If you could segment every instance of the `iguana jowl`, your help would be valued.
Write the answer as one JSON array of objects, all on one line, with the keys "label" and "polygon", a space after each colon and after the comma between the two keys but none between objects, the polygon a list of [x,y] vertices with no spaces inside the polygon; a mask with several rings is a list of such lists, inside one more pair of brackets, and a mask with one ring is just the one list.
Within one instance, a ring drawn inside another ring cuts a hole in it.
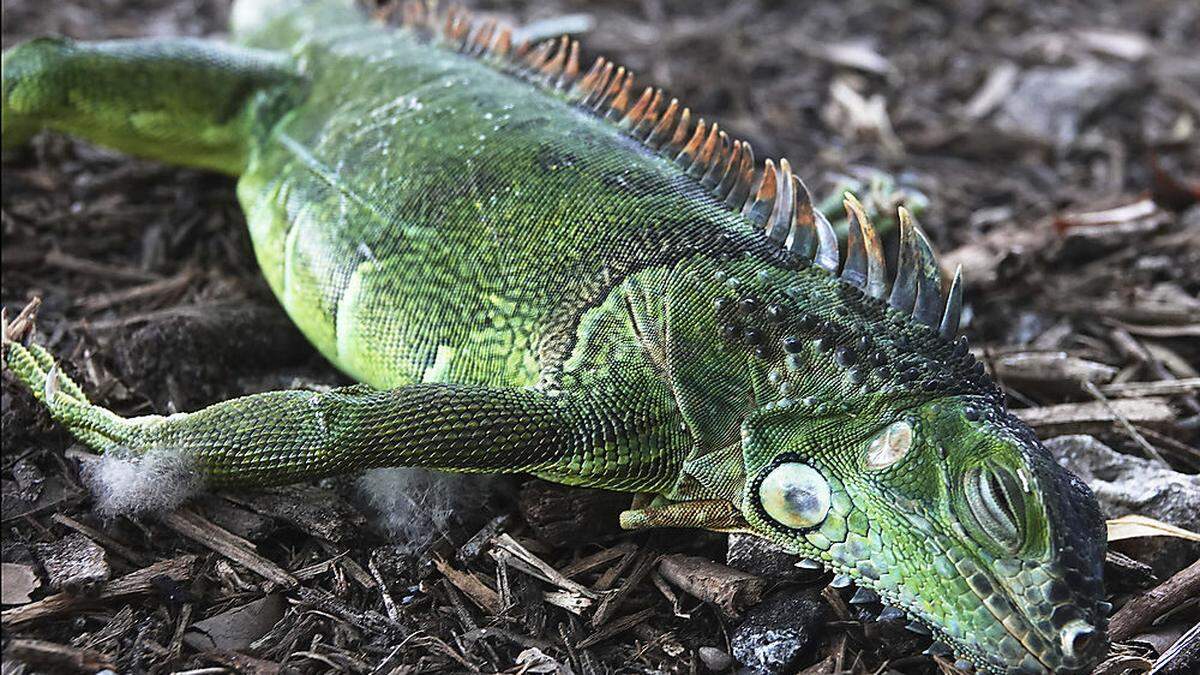
[{"label": "iguana jowl", "polygon": [[94,449],[150,462],[173,457],[214,487],[264,486],[389,465],[424,466],[448,471],[529,472],[553,481],[644,493],[640,507],[622,515],[625,527],[684,526],[756,533],[854,580],[924,624],[958,657],[995,673],[1086,672],[1104,651],[1103,524],[1094,498],[1005,409],[1001,395],[956,334],[961,298],[960,275],[943,298],[939,269],[922,231],[902,212],[898,271],[889,288],[878,238],[857,200],[846,198],[851,233],[843,263],[833,231],[785,160],[757,169],[751,149],[652,88],[636,92],[631,74],[602,58],[584,72],[576,43],[563,38],[524,51],[502,27],[409,4],[401,30],[376,25],[338,1],[244,2],[234,8],[234,46],[190,40],[141,40],[83,44],[44,38],[10,49],[3,57],[3,142],[9,148],[43,128],[76,134],[131,153],[235,174],[260,267],[289,315],[328,359],[364,384],[326,392],[278,391],[226,401],[193,413],[125,419],[93,404],[38,345],[7,344],[7,364],[76,436]]}]

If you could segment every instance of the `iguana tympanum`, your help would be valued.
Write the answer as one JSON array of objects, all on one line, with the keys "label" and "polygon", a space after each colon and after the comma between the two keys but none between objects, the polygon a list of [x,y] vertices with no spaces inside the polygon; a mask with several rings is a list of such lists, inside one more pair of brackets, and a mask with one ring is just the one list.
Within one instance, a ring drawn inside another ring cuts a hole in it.
[{"label": "iguana tympanum", "polygon": [[956,334],[961,302],[960,276],[943,295],[940,271],[924,234],[901,212],[898,271],[889,285],[878,236],[855,198],[846,197],[850,232],[843,262],[829,224],[785,160],[757,168],[750,145],[730,138],[654,88],[635,92],[631,73],[603,59],[582,71],[578,43],[564,38],[525,49],[498,25],[409,3],[400,29],[371,22],[345,0],[245,1],[234,7],[233,45],[181,39],[81,43],[39,38],[3,55],[3,143],[11,148],[41,128],[70,133],[131,153],[233,174],[262,272],[293,321],[328,359],[363,384],[327,391],[277,391],[225,401],[193,413],[125,419],[91,403],[37,344],[7,343],[7,364],[59,421],[90,447],[147,462],[173,456],[212,487],[266,486],[397,464],[463,472],[526,472],[552,481],[643,493],[621,520],[626,528],[674,526],[754,533],[847,576],[933,630],[935,649],[993,673],[1085,672],[1106,649],[1102,572],[1104,529],[1095,498],[1005,409],[1002,396]]}]

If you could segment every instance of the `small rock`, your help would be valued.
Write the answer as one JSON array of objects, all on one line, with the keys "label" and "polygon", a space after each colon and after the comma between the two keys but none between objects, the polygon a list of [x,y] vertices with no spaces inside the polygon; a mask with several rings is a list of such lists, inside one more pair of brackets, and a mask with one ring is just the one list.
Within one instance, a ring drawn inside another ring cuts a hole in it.
[{"label": "small rock", "polygon": [[[1200,531],[1200,477],[1176,472],[1157,462],[1114,451],[1091,436],[1075,435],[1049,439],[1045,444],[1063,466],[1075,473],[1088,484],[1095,494],[1105,515],[1110,519],[1130,514],[1136,514],[1153,518],[1193,531]],[[1165,578],[1194,561],[1200,545],[1169,537],[1155,537],[1128,540],[1114,544],[1137,559],[1149,563],[1160,578]]]},{"label": "small rock", "polygon": [[769,674],[794,672],[812,652],[819,642],[827,616],[828,608],[818,589],[790,588],[778,592],[747,612],[746,618],[731,634],[731,645],[734,658],[743,666],[754,673]]},{"label": "small rock", "polygon": [[1048,146],[1061,147],[1069,144],[1078,136],[1083,119],[1091,113],[1127,92],[1137,79],[1129,77],[1122,67],[1099,63],[1085,63],[1071,68],[1043,67],[1031,68],[1022,74],[1015,88],[1004,100],[995,118],[995,127],[1013,136],[1026,139]]},{"label": "small rock", "polygon": [[184,641],[187,645],[199,651],[226,650],[242,650],[250,646],[253,642],[267,633],[283,616],[285,608],[284,597],[279,594],[270,594],[263,598],[194,623],[185,634]]},{"label": "small rock", "polygon": [[104,549],[87,537],[79,533],[72,533],[52,543],[35,544],[33,548],[48,576],[50,589],[75,593],[83,592],[109,579],[112,573]]},{"label": "small rock", "polygon": [[697,653],[702,663],[709,671],[716,672],[724,672],[729,670],[733,664],[733,660],[731,656],[723,650],[714,647],[706,646],[698,648]]},{"label": "small rock", "polygon": [[763,577],[778,580],[814,579],[824,573],[819,570],[799,569],[795,564],[803,558],[784,550],[770,541],[752,534],[733,533],[728,536],[727,555],[727,563],[730,567]]}]

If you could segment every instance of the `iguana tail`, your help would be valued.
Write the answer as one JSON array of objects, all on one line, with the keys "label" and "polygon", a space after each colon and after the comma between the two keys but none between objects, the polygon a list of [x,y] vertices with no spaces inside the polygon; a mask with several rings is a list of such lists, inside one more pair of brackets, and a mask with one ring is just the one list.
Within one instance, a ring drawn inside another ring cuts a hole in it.
[{"label": "iguana tail", "polygon": [[3,146],[6,150],[22,144],[42,128],[72,134],[129,153],[184,165],[208,168],[235,175],[245,169],[253,132],[286,105],[287,98],[297,94],[302,85],[285,54],[187,39],[124,40],[83,44],[56,38],[39,38],[4,51],[2,59],[3,105]]}]

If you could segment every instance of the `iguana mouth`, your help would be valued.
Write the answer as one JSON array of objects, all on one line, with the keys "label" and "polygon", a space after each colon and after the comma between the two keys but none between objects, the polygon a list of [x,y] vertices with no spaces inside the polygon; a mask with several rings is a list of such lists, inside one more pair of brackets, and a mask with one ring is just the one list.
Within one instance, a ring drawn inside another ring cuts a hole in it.
[{"label": "iguana mouth", "polygon": [[[986,647],[980,639],[972,640],[953,635],[940,623],[923,615],[910,603],[906,603],[885,589],[873,588],[884,599],[907,613],[911,619],[929,631],[935,642],[924,653],[934,656],[947,656],[952,653],[958,661],[954,664],[961,670],[975,669],[993,675],[1035,675],[1043,673],[1085,673],[1100,655],[1104,631],[1080,619],[1070,619],[1058,625],[1053,612],[1042,618],[1030,616],[1010,594],[1005,592],[981,593],[971,585],[967,584],[978,603],[993,620],[989,624],[1004,629],[999,639],[991,638],[995,644]],[[988,574],[988,578],[995,582],[994,575]]]}]

